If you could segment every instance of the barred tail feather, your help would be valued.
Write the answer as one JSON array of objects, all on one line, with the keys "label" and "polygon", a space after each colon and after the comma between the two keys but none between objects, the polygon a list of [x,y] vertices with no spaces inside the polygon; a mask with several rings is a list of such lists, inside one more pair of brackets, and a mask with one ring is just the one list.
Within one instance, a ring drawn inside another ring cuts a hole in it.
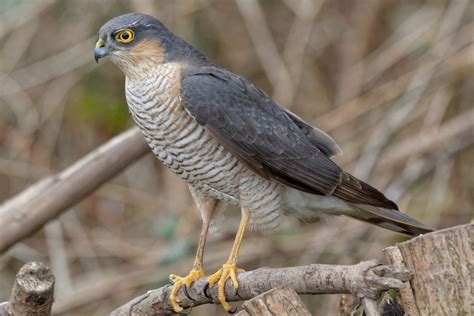
[{"label": "barred tail feather", "polygon": [[356,210],[346,213],[346,215],[384,228],[404,234],[413,236],[428,233],[434,231],[434,229],[423,224],[403,213],[399,211],[369,205],[359,204],[352,204],[355,206]]},{"label": "barred tail feather", "polygon": [[397,232],[408,235],[417,235],[431,232],[435,230],[419,222],[405,214],[395,209],[384,208],[379,206],[374,206],[366,204],[351,203],[337,197],[316,195],[300,191],[292,188],[287,187],[284,191],[284,207],[286,212],[297,216],[306,220],[314,220],[329,215],[344,215]]}]

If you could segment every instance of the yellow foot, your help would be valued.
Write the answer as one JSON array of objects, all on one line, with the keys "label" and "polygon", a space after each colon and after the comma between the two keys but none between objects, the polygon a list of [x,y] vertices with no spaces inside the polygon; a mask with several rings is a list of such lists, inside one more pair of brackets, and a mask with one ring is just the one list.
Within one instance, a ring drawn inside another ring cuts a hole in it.
[{"label": "yellow foot", "polygon": [[229,311],[231,307],[229,303],[226,301],[225,294],[224,289],[225,291],[225,286],[227,279],[231,278],[233,285],[236,290],[239,286],[236,275],[236,273],[245,272],[245,270],[238,268],[233,264],[226,263],[215,273],[208,277],[209,288],[210,288],[217,283],[218,289],[218,298],[223,308],[227,311]]},{"label": "yellow foot", "polygon": [[183,277],[176,275],[172,274],[168,277],[173,284],[173,287],[169,299],[169,301],[173,308],[175,312],[179,313],[184,309],[178,304],[177,299],[177,294],[184,284],[185,288],[185,295],[192,299],[187,292],[187,288],[189,288],[193,282],[204,276],[203,270],[198,270],[192,269],[187,276]]}]

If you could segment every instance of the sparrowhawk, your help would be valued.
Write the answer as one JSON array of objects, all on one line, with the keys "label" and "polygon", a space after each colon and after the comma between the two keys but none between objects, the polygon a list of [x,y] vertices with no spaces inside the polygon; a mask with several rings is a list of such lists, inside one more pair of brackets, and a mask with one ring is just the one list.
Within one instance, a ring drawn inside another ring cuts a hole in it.
[{"label": "sparrowhawk", "polygon": [[171,170],[188,183],[193,198],[201,214],[203,223],[194,264],[190,273],[184,277],[171,274],[170,279],[174,284],[169,301],[177,312],[183,310],[176,301],[177,292],[204,275],[202,263],[204,247],[211,219],[215,216],[217,199],[241,207],[241,220],[229,258],[222,268],[208,278],[210,287],[217,283],[219,299],[225,309],[231,309],[224,296],[224,283],[231,277],[234,287],[238,288],[236,258],[247,226],[264,231],[278,227],[284,213],[310,219],[322,214],[345,215],[405,234],[415,235],[429,232],[433,230],[399,211],[397,205],[376,189],[342,170],[330,157],[343,152],[329,135],[305,122],[299,117],[284,108],[246,79],[217,65],[181,38],[175,35],[153,16],[137,13],[131,13],[113,18],[101,27],[94,53],[95,60],[107,56],[120,67],[126,77],[125,90],[129,111],[155,155]]}]

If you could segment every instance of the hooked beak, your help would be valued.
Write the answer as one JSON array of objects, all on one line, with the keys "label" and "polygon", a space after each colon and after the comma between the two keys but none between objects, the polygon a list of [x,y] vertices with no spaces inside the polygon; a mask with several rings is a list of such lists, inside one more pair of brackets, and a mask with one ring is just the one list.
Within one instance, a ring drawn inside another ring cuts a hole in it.
[{"label": "hooked beak", "polygon": [[105,42],[102,39],[98,39],[98,40],[96,43],[94,51],[94,58],[96,62],[97,64],[99,60],[99,59],[107,55],[108,54],[108,50],[105,46]]}]

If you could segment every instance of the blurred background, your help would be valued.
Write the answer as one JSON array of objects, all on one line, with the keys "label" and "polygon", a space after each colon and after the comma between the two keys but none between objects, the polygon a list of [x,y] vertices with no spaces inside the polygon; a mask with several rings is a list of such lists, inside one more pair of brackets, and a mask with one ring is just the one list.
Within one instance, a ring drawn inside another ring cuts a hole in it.
[{"label": "blurred background", "polygon": [[[120,1],[0,0],[0,201],[8,199],[38,180],[63,169],[115,135],[132,126],[125,103],[123,74],[108,61],[95,65],[92,54],[98,28],[110,18],[131,11],[145,12],[158,17],[173,31],[190,42],[219,64],[249,79],[295,113],[329,133],[344,150],[344,155],[334,159],[346,169],[382,190],[410,215],[431,226],[442,228],[469,222],[473,216],[474,193],[474,10],[472,1],[365,0],[360,1],[286,0],[282,1],[232,0]],[[155,157],[149,154],[33,236],[19,243],[0,257],[0,301],[8,300],[15,274],[25,261],[38,260],[48,263],[56,277],[56,300],[54,310],[57,315],[103,315],[138,295],[167,283],[169,273],[186,274],[191,267],[201,222],[185,184],[163,167]],[[280,231],[266,236],[248,232],[239,259],[240,265],[248,270],[263,266],[279,267],[314,263],[351,264],[368,259],[383,259],[382,249],[406,238],[395,233],[345,218],[336,218],[320,223],[304,223],[288,218]],[[211,236],[206,251],[206,271],[212,273],[227,259],[239,217],[230,217],[221,233]],[[314,315],[337,315],[340,297],[336,295],[303,297]],[[190,315],[225,315],[219,305],[194,308]]]}]

